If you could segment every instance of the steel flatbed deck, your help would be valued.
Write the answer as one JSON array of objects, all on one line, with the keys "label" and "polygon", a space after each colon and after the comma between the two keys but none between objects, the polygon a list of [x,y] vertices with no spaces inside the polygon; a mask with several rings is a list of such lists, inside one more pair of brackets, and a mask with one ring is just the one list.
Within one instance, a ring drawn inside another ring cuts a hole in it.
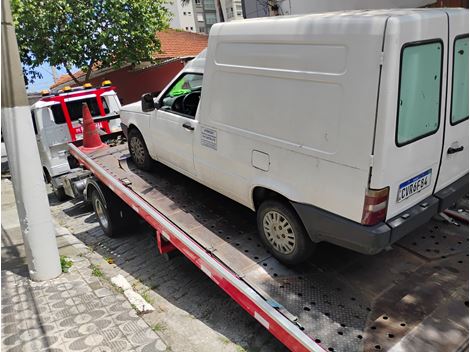
[{"label": "steel flatbed deck", "polygon": [[[130,160],[126,145],[120,145],[85,155],[74,145],[70,145],[70,153],[104,185],[117,195],[155,229],[159,239],[178,249],[261,324],[292,351],[458,351],[468,349],[468,226],[463,222],[457,225],[434,220],[400,241],[390,250],[374,256],[366,256],[331,245],[320,244],[311,262],[295,268],[287,268],[271,256],[258,239],[254,214],[242,206],[160,164],[150,173],[137,169]],[[462,206],[468,209],[468,200],[463,200]]]}]

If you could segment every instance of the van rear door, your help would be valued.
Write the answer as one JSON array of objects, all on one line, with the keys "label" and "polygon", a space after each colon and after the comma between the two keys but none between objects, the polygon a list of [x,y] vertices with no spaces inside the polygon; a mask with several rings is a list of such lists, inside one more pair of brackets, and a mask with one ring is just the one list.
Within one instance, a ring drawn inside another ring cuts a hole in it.
[{"label": "van rear door", "polygon": [[401,15],[390,17],[387,22],[384,40],[384,55],[377,114],[376,131],[373,153],[373,162],[369,188],[374,189],[389,188],[387,220],[432,195],[436,182],[439,166],[442,146],[445,109],[445,100],[447,57],[448,22],[446,13],[441,10],[426,10],[422,11],[405,12]]},{"label": "van rear door", "polygon": [[468,17],[468,12],[461,10],[447,10],[449,18],[449,53],[447,95],[446,116],[442,156],[441,164],[435,192],[439,191],[468,173],[469,147],[469,134],[468,136],[469,123],[468,119],[469,113],[468,99],[469,89],[469,83],[468,79],[469,71]]}]

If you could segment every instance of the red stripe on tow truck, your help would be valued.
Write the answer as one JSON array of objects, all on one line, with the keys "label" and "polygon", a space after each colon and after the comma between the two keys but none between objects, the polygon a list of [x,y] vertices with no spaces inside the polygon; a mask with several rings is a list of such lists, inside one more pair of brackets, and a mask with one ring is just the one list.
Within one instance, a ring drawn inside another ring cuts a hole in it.
[{"label": "red stripe on tow truck", "polygon": [[[64,95],[60,95],[47,97],[41,100],[47,102],[52,101],[60,103],[63,111],[64,115],[69,131],[71,138],[71,142],[76,141],[76,133],[71,120],[65,101],[65,99],[74,98],[94,94],[98,98],[104,93],[115,89],[114,85],[109,87],[99,88],[92,90],[84,90],[77,92],[68,93]],[[101,117],[106,115],[101,99],[96,99]],[[104,128],[106,133],[110,134],[111,132],[108,121],[103,121],[102,125]]]},{"label": "red stripe on tow truck", "polygon": [[71,138],[72,141],[76,141],[76,133],[71,120],[66,104],[64,99],[63,99],[61,100],[60,101],[61,107],[63,111],[64,116],[68,127]]}]

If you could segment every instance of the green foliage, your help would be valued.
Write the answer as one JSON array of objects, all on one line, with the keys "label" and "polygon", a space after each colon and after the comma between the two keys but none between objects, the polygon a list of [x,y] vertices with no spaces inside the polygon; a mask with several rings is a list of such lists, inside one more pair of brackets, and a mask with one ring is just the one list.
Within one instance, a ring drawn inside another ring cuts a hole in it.
[{"label": "green foliage", "polygon": [[92,273],[91,274],[96,277],[103,277],[103,274],[99,266],[97,265],[91,264],[90,267],[92,269]]},{"label": "green foliage", "polygon": [[58,67],[63,65],[71,75],[70,69],[74,66],[79,67],[87,73],[86,80],[88,80],[92,68],[120,67],[127,63],[136,64],[143,62],[153,62],[152,54],[160,50],[160,44],[155,33],[168,27],[170,14],[164,6],[167,0],[40,0],[11,0],[14,23],[22,62],[28,69],[29,77],[34,77],[34,69],[44,63]]},{"label": "green foliage", "polygon": [[149,289],[145,291],[141,293],[140,292],[141,297],[148,303],[151,305],[153,305],[154,301],[150,296],[149,293]]},{"label": "green foliage", "polygon": [[69,258],[63,255],[61,255],[60,258],[61,269],[63,273],[67,273],[71,267],[73,263]]},{"label": "green foliage", "polygon": [[152,329],[153,331],[158,332],[162,332],[166,330],[167,328],[165,324],[161,322],[160,322],[156,324],[152,327]]}]

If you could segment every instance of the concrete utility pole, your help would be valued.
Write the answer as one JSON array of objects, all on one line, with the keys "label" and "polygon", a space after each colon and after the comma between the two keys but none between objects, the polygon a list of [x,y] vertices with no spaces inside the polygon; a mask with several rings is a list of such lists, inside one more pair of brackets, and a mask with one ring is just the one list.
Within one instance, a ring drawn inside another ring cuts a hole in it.
[{"label": "concrete utility pole", "polygon": [[18,49],[12,18],[9,0],[2,0],[1,31],[2,46],[1,51],[1,66],[2,72],[1,79],[2,129],[6,147],[16,201],[18,214],[25,247],[30,277],[34,280],[39,281],[51,279],[60,275],[61,271],[58,249],[43,178],[41,165],[32,124],[20,61]]},{"label": "concrete utility pole", "polygon": [[54,83],[56,83],[57,79],[57,72],[56,67],[52,65],[51,67],[50,65],[51,69],[51,70],[53,78]]}]

